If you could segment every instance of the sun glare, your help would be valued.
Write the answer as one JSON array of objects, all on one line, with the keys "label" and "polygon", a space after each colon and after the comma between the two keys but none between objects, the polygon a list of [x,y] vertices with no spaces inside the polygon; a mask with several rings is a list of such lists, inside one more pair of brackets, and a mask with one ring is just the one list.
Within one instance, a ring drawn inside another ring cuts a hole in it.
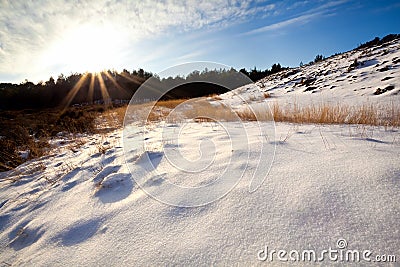
[{"label": "sun glare", "polygon": [[[73,27],[59,36],[42,55],[41,62],[41,68],[50,70],[51,72],[68,73],[81,73],[80,78],[65,97],[61,106],[64,106],[64,110],[69,107],[75,97],[80,90],[88,84],[88,94],[87,98],[89,103],[94,103],[94,99],[95,83],[99,85],[103,105],[113,105],[108,90],[107,85],[110,81],[118,91],[126,91],[107,70],[117,69],[124,60],[124,52],[129,40],[126,34],[122,31],[110,26],[88,24],[78,27]],[[128,75],[125,79],[132,79]],[[138,83],[135,79],[131,81]]]},{"label": "sun glare", "polygon": [[66,108],[69,106],[78,92],[88,79],[89,80],[88,97],[89,102],[93,101],[94,88],[96,79],[100,87],[101,96],[105,105],[111,104],[111,100],[104,78],[112,82],[118,90],[124,90],[106,70],[115,69],[119,66],[123,58],[124,47],[126,47],[127,40],[126,35],[112,27],[89,25],[76,27],[62,34],[43,54],[42,61],[43,67],[55,71],[78,73],[83,73],[79,80],[69,92],[66,96],[62,104]]},{"label": "sun glare", "polygon": [[126,40],[123,33],[111,27],[91,25],[85,25],[73,29],[63,34],[45,54],[43,63],[49,66],[63,67],[62,68],[72,72],[99,72],[106,69],[116,68],[121,59],[124,45]]}]

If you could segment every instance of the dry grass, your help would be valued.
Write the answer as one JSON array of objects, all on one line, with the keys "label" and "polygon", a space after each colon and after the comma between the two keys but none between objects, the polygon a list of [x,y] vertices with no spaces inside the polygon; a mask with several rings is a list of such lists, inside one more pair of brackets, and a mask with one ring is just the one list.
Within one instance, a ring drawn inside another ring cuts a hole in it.
[{"label": "dry grass", "polygon": [[164,107],[154,106],[151,111],[148,117],[147,116],[147,121],[150,122],[161,121],[166,120],[166,119],[171,112],[171,109],[166,108]]},{"label": "dry grass", "polygon": [[215,100],[220,101],[218,100],[222,100],[222,99],[219,95],[213,94],[215,95],[211,95],[210,97]]},{"label": "dry grass", "polygon": [[267,106],[261,107],[259,106],[255,109],[246,108],[238,111],[236,111],[241,120],[248,121],[272,121],[273,117],[271,112]]},{"label": "dry grass", "polygon": [[82,146],[86,144],[85,140],[84,140],[81,138],[75,138],[75,140],[68,145],[67,148],[73,152],[76,153]]},{"label": "dry grass", "polygon": [[[358,106],[352,106],[339,103],[335,105],[329,104],[312,104],[303,106],[296,104],[283,106],[276,102],[272,104],[271,109],[266,105],[264,106],[259,105],[254,109],[246,108],[234,111],[228,107],[222,105],[218,106],[211,105],[205,98],[182,100],[174,100],[162,101],[156,104],[153,102],[145,103],[148,105],[154,105],[148,118],[148,122],[165,121],[173,123],[187,119],[192,119],[196,122],[221,121],[237,121],[239,118],[243,121],[269,121],[298,123],[339,124],[351,124],[370,125],[390,127],[400,127],[400,108],[394,104],[380,105],[366,104]],[[190,105],[190,108],[182,109],[180,113],[172,115],[171,111],[180,104],[185,105]],[[263,97],[269,98],[268,94]]]},{"label": "dry grass", "polygon": [[351,106],[344,104],[339,104],[333,105],[323,104],[317,105],[313,104],[306,106],[300,106],[296,104],[283,108],[278,103],[274,103],[272,107],[272,113],[276,122],[308,123],[337,124],[352,124],[375,125],[394,127],[400,126],[400,109],[394,105],[380,106],[379,107],[371,104],[366,104],[359,106]]},{"label": "dry grass", "polygon": [[[147,120],[148,122],[161,121],[163,120],[170,114],[171,110],[175,108],[186,101],[190,101],[187,99],[173,99],[169,100],[162,100],[157,102],[153,101],[137,104],[131,105],[135,108],[130,110],[131,111],[136,110],[140,110],[145,108],[152,107],[150,114]],[[109,109],[103,112],[102,116],[105,120],[108,128],[118,128],[122,127],[124,122],[125,116],[128,106],[126,105],[120,107]]]},{"label": "dry grass", "polygon": [[0,171],[4,171],[12,169],[17,166],[21,164],[26,160],[20,156],[19,151],[29,151],[27,159],[31,159],[45,155],[49,148],[49,145],[46,137],[34,138],[29,132],[29,128],[17,124],[12,127],[2,129],[2,136],[0,140]]},{"label": "dry grass", "polygon": [[190,100],[186,99],[173,99],[169,100],[162,100],[155,103],[153,101],[153,106],[151,111],[148,117],[147,121],[161,121],[166,120],[171,123],[174,123],[180,120],[177,116],[169,116],[171,115],[171,111],[177,107],[185,102],[191,102]]},{"label": "dry grass", "polygon": [[[101,117],[105,120],[105,127],[102,128],[107,128],[108,130],[117,129],[123,126],[125,114],[127,109],[127,105],[123,106],[117,108],[109,109],[104,112]],[[97,129],[101,131],[103,129]]]},{"label": "dry grass", "polygon": [[[130,104],[129,107],[125,107],[124,116],[126,112],[126,108],[129,108],[129,112],[132,117],[143,118],[144,114],[147,116],[147,122],[165,121],[172,110],[178,106],[186,101],[191,101],[186,99],[172,99],[170,100],[161,100],[156,102],[152,101],[142,103],[138,103]],[[150,113],[149,115],[142,113],[148,111],[150,108]]]},{"label": "dry grass", "polygon": [[105,145],[101,144],[99,144],[96,146],[98,153],[105,155],[104,154],[108,151],[106,150],[110,149],[110,146]]},{"label": "dry grass", "polygon": [[164,100],[158,101],[155,105],[155,106],[164,107],[171,109],[173,109],[179,105],[186,101],[188,101],[188,99],[173,99],[169,100]]},{"label": "dry grass", "polygon": [[147,122],[151,123],[159,121],[165,121],[169,123],[174,123],[181,122],[187,119],[192,119],[197,122],[214,121],[222,120],[229,121],[238,120],[238,116],[235,112],[224,106],[216,107],[212,105],[204,98],[197,98],[193,99],[188,99],[170,100],[160,101],[156,103],[154,102],[150,102],[132,105],[130,108],[130,112],[139,114],[137,116],[133,115],[133,117],[143,118],[139,115],[148,115],[146,114],[142,114],[143,110],[148,110],[151,106],[151,111],[147,118]]},{"label": "dry grass", "polygon": [[[92,105],[94,106],[71,107],[65,110],[54,109],[38,110],[26,110],[4,111],[0,111],[0,171],[10,170],[28,160],[46,155],[50,149],[49,140],[54,137],[60,132],[77,133],[96,133],[103,130],[107,131],[111,128],[104,129],[97,123],[97,119],[102,116],[109,117],[108,121],[114,123],[114,128],[122,126],[123,119],[126,107],[111,108],[107,109],[101,105]],[[29,151],[29,155],[26,159],[21,157],[18,151]]]},{"label": "dry grass", "polygon": [[229,107],[221,105],[217,107],[212,105],[204,99],[201,99],[190,102],[191,108],[184,111],[184,117],[187,118],[192,119],[196,122],[219,121],[235,121],[239,120],[238,115],[232,110]]}]

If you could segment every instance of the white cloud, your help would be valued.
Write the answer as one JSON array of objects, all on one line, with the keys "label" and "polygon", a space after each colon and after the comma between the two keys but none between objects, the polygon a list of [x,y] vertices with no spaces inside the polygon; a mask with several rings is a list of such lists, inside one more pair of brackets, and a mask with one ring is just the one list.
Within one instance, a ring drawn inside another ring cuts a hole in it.
[{"label": "white cloud", "polygon": [[179,62],[186,62],[194,59],[195,58],[200,56],[204,54],[204,52],[200,50],[196,50],[196,51],[185,54],[176,58],[175,60]]},{"label": "white cloud", "polygon": [[[242,35],[247,35],[256,34],[264,32],[275,31],[282,29],[294,24],[301,25],[309,22],[314,19],[323,15],[326,15],[332,12],[338,6],[348,2],[348,0],[340,0],[336,1],[327,2],[293,18],[282,21],[265,26],[249,31]],[[294,9],[302,5],[308,4],[308,1],[301,1],[303,2],[298,2],[288,7],[288,9]]]},{"label": "white cloud", "polygon": [[288,9],[286,10],[292,10],[297,8],[302,7],[310,3],[310,1],[309,0],[306,0],[302,1],[297,1],[290,6],[286,8]]},{"label": "white cloud", "polygon": [[169,32],[186,32],[201,29],[217,30],[246,20],[258,14],[264,14],[274,10],[275,5],[264,1],[242,0],[211,0],[207,1],[187,0],[164,0],[160,1],[152,0],[131,1],[127,0],[76,0],[72,1],[62,0],[42,0],[34,1],[0,0],[0,41],[3,45],[0,49],[0,74],[5,73],[10,74],[25,73],[35,65],[40,65],[40,55],[56,40],[62,38],[65,33],[83,24],[112,26],[127,33],[132,40],[138,41],[142,39]]},{"label": "white cloud", "polygon": [[0,43],[0,54],[5,54],[4,47],[3,49],[3,45],[4,44]]},{"label": "white cloud", "polygon": [[304,15],[290,19],[276,23],[259,28],[258,29],[252,30],[246,33],[247,35],[270,31],[275,31],[293,24],[300,25],[306,23],[311,20],[311,19],[320,15],[322,14],[320,13],[313,13],[315,14],[310,14]]}]

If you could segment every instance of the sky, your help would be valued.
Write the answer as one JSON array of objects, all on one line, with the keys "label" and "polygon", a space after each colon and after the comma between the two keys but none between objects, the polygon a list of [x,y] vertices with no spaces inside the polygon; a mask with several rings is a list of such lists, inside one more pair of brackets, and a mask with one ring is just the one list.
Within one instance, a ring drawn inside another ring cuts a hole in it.
[{"label": "sky", "polygon": [[72,0],[25,0],[0,0],[0,82],[10,82],[19,83],[27,79],[34,82],[45,81],[51,76],[57,78],[59,74],[68,75],[72,73],[94,72],[105,69],[130,70],[142,68],[155,74],[177,64],[198,61],[206,61],[215,62],[239,69],[268,69],[275,63],[292,67],[311,61],[318,53],[326,56],[353,49],[359,44],[370,40],[377,36],[382,37],[390,33],[400,33],[400,1],[374,0],[369,1],[355,0],[309,0],[299,1],[283,0],[279,1],[249,0],[211,0],[207,1],[185,0],[132,0]]}]

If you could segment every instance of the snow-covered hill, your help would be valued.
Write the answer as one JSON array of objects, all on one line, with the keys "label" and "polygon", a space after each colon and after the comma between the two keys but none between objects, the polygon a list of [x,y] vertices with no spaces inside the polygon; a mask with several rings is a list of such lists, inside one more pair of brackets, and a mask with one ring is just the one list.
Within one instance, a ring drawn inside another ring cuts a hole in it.
[{"label": "snow-covered hill", "polygon": [[[216,122],[190,120],[177,122],[152,122],[143,127],[139,125],[130,125],[133,129],[123,133],[122,129],[106,134],[72,136],[59,134],[58,139],[52,141],[56,148],[47,156],[27,162],[11,171],[0,173],[0,266],[83,266],[226,265],[246,266],[266,264],[276,266],[296,261],[300,266],[315,264],[330,265],[347,263],[346,257],[358,250],[360,258],[356,265],[376,264],[383,258],[395,267],[393,255],[400,261],[400,133],[398,128],[357,125],[322,125],[261,122]],[[223,102],[240,110],[244,99],[254,104],[264,104],[269,101],[292,103],[324,102],[358,104],[368,101],[375,103],[398,103],[400,85],[399,74],[400,42],[396,41],[384,46],[342,54],[310,66],[288,70],[221,96]],[[217,180],[223,175],[232,189],[213,200],[219,184]],[[218,185],[192,194],[167,184],[172,183],[184,188],[199,188],[204,185]],[[250,190],[254,177],[260,184],[257,190]],[[185,207],[192,203],[196,204],[205,203],[197,207]],[[361,64],[349,69],[356,59]],[[268,175],[264,181],[258,170]],[[271,97],[266,99],[262,93],[267,91]],[[182,157],[182,161],[174,162],[173,158]],[[241,178],[230,182],[230,177]],[[211,103],[218,102],[210,97]]]},{"label": "snow-covered hill", "polygon": [[295,102],[300,104],[313,102],[314,103],[330,103],[334,104],[341,103],[355,104],[372,103],[388,103],[392,102],[399,103],[400,79],[400,39],[377,46],[354,50],[328,58],[320,62],[313,64],[287,70],[267,77],[259,81],[253,86],[245,86],[221,96],[224,99],[233,106],[237,107],[241,104],[243,99],[250,103],[261,100],[260,91],[269,93],[271,97],[270,101],[277,101],[281,103],[291,103]]}]

